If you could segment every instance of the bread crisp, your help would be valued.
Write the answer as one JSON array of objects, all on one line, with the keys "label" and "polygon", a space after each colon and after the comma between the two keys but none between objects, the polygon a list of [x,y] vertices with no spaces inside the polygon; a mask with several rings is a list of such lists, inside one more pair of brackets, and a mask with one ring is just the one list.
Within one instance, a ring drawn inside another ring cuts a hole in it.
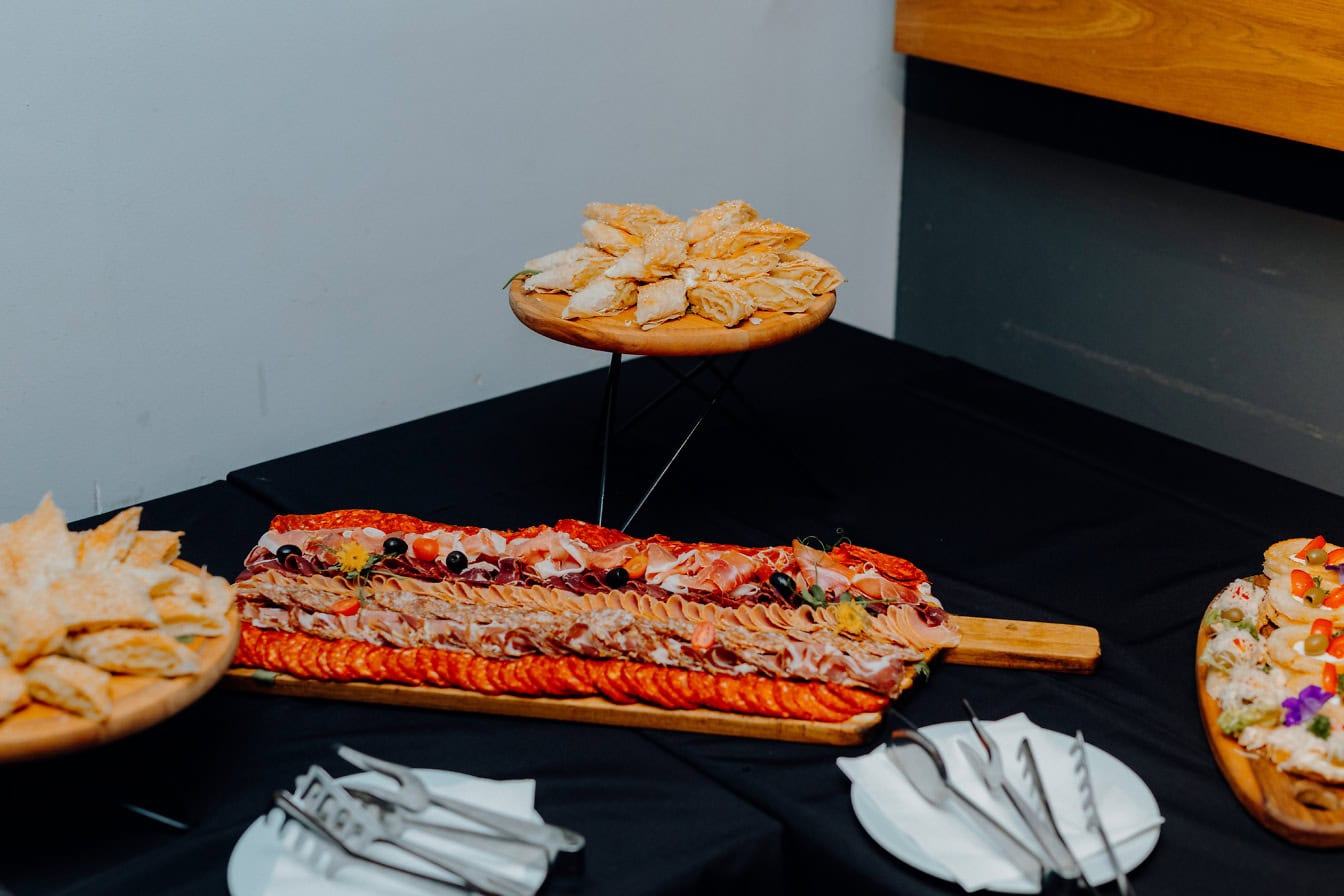
[{"label": "bread crisp", "polygon": [[110,627],[156,627],[161,621],[146,590],[136,575],[120,570],[110,570],[96,575],[79,574],[66,577],[52,584],[50,591],[51,599],[67,628],[76,631],[93,630]]},{"label": "bread crisp", "polygon": [[81,572],[95,572],[109,569],[122,562],[133,546],[141,515],[141,507],[132,507],[124,510],[94,529],[83,532],[75,533],[76,551],[76,569]]},{"label": "bread crisp", "polygon": [[74,570],[76,561],[73,539],[67,527],[65,514],[55,505],[49,492],[32,513],[15,521],[0,525],[0,593],[43,587],[55,579]]},{"label": "bread crisp", "polygon": [[0,646],[11,662],[20,666],[39,656],[54,652],[65,637],[66,627],[63,619],[49,598],[46,590],[24,589],[0,594]]}]

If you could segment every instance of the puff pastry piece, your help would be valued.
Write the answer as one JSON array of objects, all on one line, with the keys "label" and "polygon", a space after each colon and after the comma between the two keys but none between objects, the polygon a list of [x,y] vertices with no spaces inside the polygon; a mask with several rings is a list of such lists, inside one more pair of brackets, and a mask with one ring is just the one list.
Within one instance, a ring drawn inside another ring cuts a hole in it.
[{"label": "puff pastry piece", "polygon": [[737,282],[752,298],[756,309],[761,310],[794,313],[805,311],[812,304],[814,297],[810,291],[796,282],[769,276],[758,276]]},{"label": "puff pastry piece", "polygon": [[28,687],[25,677],[12,666],[0,660],[0,720],[21,708],[29,702]]},{"label": "puff pastry piece", "polygon": [[772,252],[760,250],[747,252],[728,258],[691,257],[678,269],[677,274],[690,288],[701,282],[739,280],[767,274],[778,264],[778,256]]},{"label": "puff pastry piece", "polygon": [[845,279],[831,263],[809,252],[801,250],[792,250],[781,253],[778,266],[770,273],[772,277],[795,281],[815,295],[821,295],[835,290]]},{"label": "puff pastry piece", "polygon": [[605,254],[601,250],[582,244],[572,247],[555,251],[544,256],[527,261],[524,265],[524,269],[538,271],[545,271],[572,262],[597,257]]},{"label": "puff pastry piece", "polygon": [[49,600],[46,589],[10,590],[0,597],[0,646],[14,664],[21,666],[37,657],[55,652],[65,636],[66,627],[63,618]]},{"label": "puff pastry piece", "polygon": [[74,534],[76,549],[76,570],[83,572],[90,572],[109,569],[123,561],[133,547],[141,516],[141,508],[137,506],[125,509],[94,529]]},{"label": "puff pastry piece", "polygon": [[688,303],[685,284],[681,280],[674,278],[668,278],[638,287],[635,317],[638,324],[644,329],[649,329],[662,323],[684,316]]},{"label": "puff pastry piece", "polygon": [[698,315],[714,321],[726,327],[733,327],[751,315],[754,308],[751,298],[745,289],[733,283],[712,281],[700,284],[687,290],[688,303],[691,310]]},{"label": "puff pastry piece", "polygon": [[581,227],[585,242],[590,247],[615,256],[619,256],[640,245],[642,240],[639,236],[616,227],[594,220],[585,220]]},{"label": "puff pastry piece", "polygon": [[665,212],[655,205],[634,203],[628,204],[617,204],[593,202],[587,204],[582,212],[584,218],[608,225],[633,234],[639,237],[647,237],[657,226],[680,222],[678,216]]},{"label": "puff pastry piece", "polygon": [[33,512],[17,520],[0,525],[0,594],[15,590],[19,591],[41,587],[74,570],[76,561],[74,539],[68,529],[65,515],[55,504],[48,492]]},{"label": "puff pastry piece", "polygon": [[650,230],[640,246],[630,250],[606,271],[607,277],[614,278],[653,281],[674,275],[679,265],[686,261],[688,248],[685,238],[685,226],[680,222],[655,226]]},{"label": "puff pastry piece", "polygon": [[711,208],[699,211],[686,222],[686,238],[691,243],[703,241],[717,231],[758,219],[758,212],[743,200],[722,201]]},{"label": "puff pastry piece", "polygon": [[96,720],[106,719],[111,714],[110,674],[80,661],[61,656],[45,656],[30,663],[24,671],[30,696],[36,700]]},{"label": "puff pastry piece", "polygon": [[[609,268],[616,261],[615,257],[593,249],[593,254],[549,268],[527,278],[524,283],[526,291],[554,293],[561,292],[572,293],[582,288]],[[640,251],[636,249],[630,252]]]},{"label": "puff pastry piece", "polygon": [[726,258],[752,250],[765,250],[777,253],[800,248],[810,238],[806,232],[772,220],[751,220],[716,231],[706,238],[692,244],[691,255],[698,257]]},{"label": "puff pastry piece", "polygon": [[72,575],[52,584],[49,593],[53,604],[68,629],[80,631],[111,627],[157,627],[161,621],[141,577],[129,571],[115,570],[93,575]]},{"label": "puff pastry piece", "polygon": [[137,532],[130,549],[123,561],[124,566],[138,568],[171,563],[178,558],[180,550],[180,539],[184,533],[179,531],[151,530]]},{"label": "puff pastry piece", "polygon": [[614,314],[634,305],[637,300],[637,288],[635,282],[628,280],[614,280],[606,276],[600,276],[573,294],[562,312],[563,319],[573,319]]},{"label": "puff pastry piece", "polygon": [[64,653],[105,671],[125,674],[175,677],[197,673],[200,668],[199,658],[191,648],[160,630],[121,628],[111,628],[74,637],[68,640],[64,646]]}]

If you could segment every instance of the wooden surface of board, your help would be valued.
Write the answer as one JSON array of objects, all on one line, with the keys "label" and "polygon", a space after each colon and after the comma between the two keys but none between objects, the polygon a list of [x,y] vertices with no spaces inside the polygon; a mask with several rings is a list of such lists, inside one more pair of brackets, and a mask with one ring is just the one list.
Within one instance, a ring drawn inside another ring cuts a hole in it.
[{"label": "wooden surface of board", "polygon": [[1017,0],[897,0],[894,47],[899,52],[1023,80],[1336,149],[1344,149],[1344,51],[1344,5],[1324,2],[1268,3],[1257,0],[1052,0],[1046,3]]},{"label": "wooden surface of board", "polygon": [[733,353],[762,348],[792,339],[814,329],[827,319],[834,309],[836,298],[834,291],[815,298],[808,309],[800,313],[760,312],[752,316],[760,322],[745,321],[731,329],[693,314],[644,330],[635,321],[633,308],[612,316],[565,320],[561,315],[569,297],[563,294],[524,293],[521,274],[510,283],[510,307],[517,318],[529,329],[566,344],[602,351],[638,355],[665,356],[703,356]]},{"label": "wooden surface of board", "polygon": [[177,713],[195,701],[213,686],[224,673],[236,652],[240,630],[237,608],[228,611],[229,629],[227,634],[209,638],[196,637],[190,646],[199,654],[201,669],[197,674],[172,678],[163,678],[133,675],[112,675],[112,713],[106,720],[92,721],[43,704],[32,703],[0,722],[0,762],[30,760],[86,749],[119,739],[147,728]]},{"label": "wooden surface of board", "polygon": [[950,664],[1085,673],[1094,672],[1101,655],[1098,630],[1091,627],[1065,624],[962,616],[952,616],[962,635],[960,644],[941,655],[942,661]]},{"label": "wooden surface of board", "polygon": [[[599,697],[558,698],[484,694],[462,689],[385,683],[320,681],[237,668],[229,670],[223,680],[231,686],[251,691],[293,696],[380,703],[633,727],[642,727],[799,742],[844,745],[863,743],[882,719],[881,713],[866,713],[835,723],[747,715],[707,709],[674,710],[640,704],[619,705]],[[945,661],[959,664],[1071,672],[1093,672],[1100,655],[1097,631],[1089,627],[972,617],[954,617],[964,634],[961,646],[942,654]]]},{"label": "wooden surface of board", "polygon": [[1331,786],[1279,771],[1272,761],[1244,751],[1235,739],[1224,734],[1216,723],[1220,713],[1219,705],[1205,690],[1206,667],[1198,661],[1208,640],[1208,627],[1201,624],[1196,643],[1196,672],[1199,709],[1204,728],[1214,759],[1236,798],[1253,817],[1270,831],[1291,842],[1308,847],[1344,847],[1344,787]]}]

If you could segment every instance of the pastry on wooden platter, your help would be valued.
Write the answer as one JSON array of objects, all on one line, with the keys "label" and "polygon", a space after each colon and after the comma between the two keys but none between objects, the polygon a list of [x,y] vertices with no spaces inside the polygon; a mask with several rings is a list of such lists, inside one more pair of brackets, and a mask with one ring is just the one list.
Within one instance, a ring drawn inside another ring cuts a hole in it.
[{"label": "pastry on wooden platter", "polygon": [[801,248],[809,239],[807,232],[760,216],[754,208],[742,200],[730,200],[697,212],[685,221],[648,204],[589,203],[583,210],[582,243],[529,260],[524,267],[523,292],[537,295],[560,294],[570,296],[560,312],[564,320],[612,316],[639,304],[634,323],[647,330],[690,314],[728,328],[761,321],[760,314],[806,312],[818,297],[831,294],[845,279],[830,262]]},{"label": "pastry on wooden platter", "polygon": [[1344,666],[1344,589],[1339,578],[1344,566],[1344,549],[1319,537],[1282,540],[1266,550],[1262,575],[1232,582],[1211,602],[1199,632],[1197,665],[1201,709],[1214,755],[1238,798],[1257,819],[1285,838],[1310,846],[1344,846],[1344,709],[1338,697],[1340,668]]},{"label": "pastry on wooden platter", "polygon": [[205,690],[223,673],[222,655],[231,654],[238,629],[231,584],[178,559],[181,533],[139,529],[141,507],[127,508],[93,530],[69,531],[65,516],[48,494],[31,514],[0,526],[0,761],[25,758],[96,744],[138,730],[181,708]]},{"label": "pastry on wooden platter", "polygon": [[510,531],[438,523],[369,510],[345,510],[307,516],[279,516],[251,552],[235,584],[244,628],[236,665],[308,679],[393,684],[541,698],[600,698],[612,704],[834,723],[877,712],[928,670],[928,661],[960,640],[956,626],[935,597],[923,572],[907,561],[850,543],[754,547],[686,542],[660,535],[644,538],[574,520]]}]

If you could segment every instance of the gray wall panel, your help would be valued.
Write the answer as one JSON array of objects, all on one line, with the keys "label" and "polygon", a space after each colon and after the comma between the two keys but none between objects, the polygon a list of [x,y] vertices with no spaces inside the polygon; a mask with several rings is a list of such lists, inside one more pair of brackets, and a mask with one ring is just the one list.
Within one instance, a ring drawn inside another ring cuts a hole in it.
[{"label": "gray wall panel", "polygon": [[1344,495],[1344,223],[1334,217],[1196,182],[912,109],[907,113],[896,333],[901,340],[965,360],[1064,397]]}]

